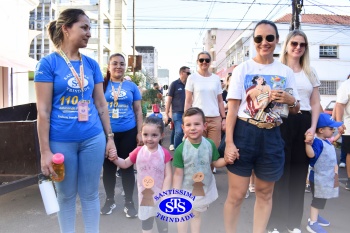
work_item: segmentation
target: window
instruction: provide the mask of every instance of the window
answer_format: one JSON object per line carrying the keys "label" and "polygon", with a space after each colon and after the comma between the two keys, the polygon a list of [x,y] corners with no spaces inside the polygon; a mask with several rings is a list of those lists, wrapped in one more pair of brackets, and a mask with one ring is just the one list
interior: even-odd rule
{"label": "window", "polygon": [[338,46],[328,45],[321,45],[320,48],[320,58],[338,58]]}
{"label": "window", "polygon": [[321,81],[321,86],[319,87],[319,91],[321,95],[336,95],[337,87],[337,81]]}

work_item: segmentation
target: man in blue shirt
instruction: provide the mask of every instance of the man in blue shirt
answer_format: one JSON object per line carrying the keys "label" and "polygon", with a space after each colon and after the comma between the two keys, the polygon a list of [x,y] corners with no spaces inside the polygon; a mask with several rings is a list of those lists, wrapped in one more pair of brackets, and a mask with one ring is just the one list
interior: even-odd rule
{"label": "man in blue shirt", "polygon": [[175,136],[174,141],[174,145],[175,149],[182,141],[183,135],[182,126],[181,128],[182,122],[182,116],[184,112],[185,96],[185,89],[186,81],[188,77],[191,73],[190,72],[190,67],[182,66],[179,71],[180,78],[172,82],[169,89],[168,94],[168,100],[166,104],[165,111],[164,121],[168,123],[170,108],[171,106],[172,113],[172,119],[174,123]]}

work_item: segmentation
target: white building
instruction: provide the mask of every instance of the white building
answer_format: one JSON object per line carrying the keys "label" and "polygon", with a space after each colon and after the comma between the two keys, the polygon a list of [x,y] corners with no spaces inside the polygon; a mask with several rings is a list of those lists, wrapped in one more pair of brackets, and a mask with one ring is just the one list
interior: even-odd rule
{"label": "white building", "polygon": [[39,0],[9,0],[7,1],[0,1],[0,30],[2,34],[0,38],[0,108],[28,103],[29,94],[28,85],[28,71],[34,71],[37,61],[29,57],[29,44],[38,33],[29,29],[29,12],[35,8],[39,4]]}
{"label": "white building", "polygon": [[142,56],[142,73],[144,73],[146,77],[146,88],[150,88],[151,86],[150,85],[157,81],[158,75],[158,53],[155,47],[151,46],[136,46],[135,48],[138,53],[138,54]]}
{"label": "white building", "polygon": [[[329,102],[336,99],[336,91],[342,81],[345,81],[350,72],[350,45],[349,41],[350,29],[350,16],[311,14],[302,14],[300,22],[301,27],[300,29],[304,31],[308,37],[309,44],[311,65],[316,71],[321,82],[320,92],[321,96],[321,103],[324,108]],[[255,56],[256,52],[254,47],[253,36],[253,30],[257,22],[253,22],[230,46],[226,54],[226,61],[227,67],[240,64],[242,62]],[[289,33],[289,27],[291,20],[291,14],[288,14],[275,21],[280,36],[278,44],[273,55],[278,59],[280,51],[287,34]]]}
{"label": "white building", "polygon": [[204,50],[209,52],[212,58],[211,67],[214,73],[217,73],[221,78],[225,77],[229,71],[226,62],[226,52],[228,51],[229,47],[237,38],[243,31],[241,30],[233,30],[213,28],[210,30],[208,30],[204,36],[203,41]]}

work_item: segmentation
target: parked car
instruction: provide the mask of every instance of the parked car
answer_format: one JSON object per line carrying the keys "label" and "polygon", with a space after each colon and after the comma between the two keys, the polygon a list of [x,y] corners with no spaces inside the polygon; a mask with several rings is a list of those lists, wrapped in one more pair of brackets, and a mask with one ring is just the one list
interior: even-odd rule
{"label": "parked car", "polygon": [[328,115],[332,115],[333,110],[335,106],[336,101],[335,100],[331,100],[333,101],[329,101],[331,102],[325,107],[324,112],[325,113],[330,114]]}

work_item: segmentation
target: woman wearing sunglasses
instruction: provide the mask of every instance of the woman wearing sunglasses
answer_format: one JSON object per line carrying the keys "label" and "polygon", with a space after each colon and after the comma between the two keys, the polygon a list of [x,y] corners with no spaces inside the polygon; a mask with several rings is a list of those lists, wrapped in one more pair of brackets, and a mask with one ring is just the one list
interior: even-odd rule
{"label": "woman wearing sunglasses", "polygon": [[299,114],[293,115],[289,115],[281,127],[282,136],[285,142],[285,159],[284,172],[282,177],[275,185],[273,197],[273,207],[270,220],[268,225],[271,232],[276,233],[287,229],[293,233],[300,233],[300,225],[303,214],[305,187],[305,181],[308,171],[309,160],[306,154],[304,138],[306,134],[315,134],[316,127],[321,107],[319,90],[320,82],[315,72],[310,66],[308,41],[305,33],[299,30],[294,30],[288,34],[282,48],[280,59],[282,63],[289,66],[293,70],[300,99],[300,110]]}
{"label": "woman wearing sunglasses", "polygon": [[[233,71],[227,96],[228,102],[228,107],[226,131],[226,145],[224,158],[227,163],[229,188],[227,197],[224,207],[224,213],[225,229],[227,233],[236,232],[240,208],[246,194],[253,168],[255,175],[255,188],[256,198],[254,210],[253,233],[265,233],[272,206],[272,195],[275,182],[282,176],[284,160],[284,144],[279,127],[282,123],[278,104],[288,104],[289,112],[295,114],[299,111],[299,98],[296,88],[293,72],[290,68],[274,59],[274,50],[279,39],[277,28],[273,22],[266,20],[262,20],[255,26],[253,35],[256,52],[255,57],[238,65]],[[270,101],[264,107],[256,106],[257,101],[253,98],[266,98]],[[253,87],[262,93],[252,98],[248,93]],[[257,81],[253,82],[257,77],[264,80],[264,85],[271,88],[261,88]],[[295,90],[293,96],[283,89],[290,88]],[[281,87],[276,91],[275,86]]]}
{"label": "woman wearing sunglasses", "polygon": [[218,75],[212,74],[209,70],[210,65],[211,61],[211,57],[209,53],[205,51],[198,53],[197,59],[197,63],[198,67],[197,73],[190,75],[186,83],[186,87],[185,88],[186,92],[185,103],[185,111],[191,107],[197,107],[202,109],[205,115],[207,124],[207,128],[203,136],[207,137],[213,141],[218,148],[221,138],[221,130],[225,130],[225,122],[226,118],[222,95],[222,89],[220,79]]}

